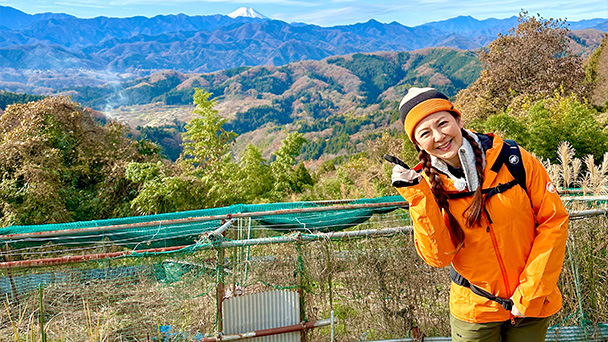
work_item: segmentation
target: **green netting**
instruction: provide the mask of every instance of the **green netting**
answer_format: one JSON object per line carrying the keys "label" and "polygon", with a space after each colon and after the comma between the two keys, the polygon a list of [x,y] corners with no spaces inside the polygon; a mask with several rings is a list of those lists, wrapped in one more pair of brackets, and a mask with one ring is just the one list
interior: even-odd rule
{"label": "green netting", "polygon": [[[317,231],[324,232],[342,230],[357,225],[366,221],[374,214],[378,214],[387,213],[398,208],[396,205],[389,207],[352,209],[326,212],[302,213],[296,213],[284,215],[263,216],[255,218],[257,221],[271,229],[280,230],[311,232]],[[405,201],[401,196],[390,196],[370,199],[360,199],[347,203],[352,205],[359,204],[392,203]],[[319,207],[319,205],[308,202],[301,202],[297,203],[280,203],[275,210]],[[268,211],[267,206],[272,206],[272,204],[265,204],[263,205],[248,205],[247,209],[252,212],[259,212]]]}
{"label": "green netting", "polygon": [[[49,238],[31,236],[31,237],[10,239],[6,236],[17,234],[32,234],[56,231],[66,231],[53,237],[53,243],[74,246],[91,244],[107,239],[117,244],[137,250],[155,248],[190,245],[201,239],[201,234],[220,228],[220,220],[190,222],[186,219],[242,213],[259,213],[293,209],[320,208],[325,206],[312,202],[296,202],[290,203],[255,204],[247,205],[241,204],[224,207],[163,214],[55,224],[6,227],[0,230],[0,237],[13,248],[21,248],[42,245],[49,242]],[[270,229],[281,230],[295,230],[307,232],[322,232],[346,229],[366,221],[374,214],[386,213],[398,208],[398,206],[317,212],[296,213],[281,215],[262,215],[254,218]],[[404,201],[401,196],[388,196],[377,198],[355,200],[344,204],[350,205],[359,204],[395,203]],[[104,227],[148,223],[158,223],[153,226],[141,227],[132,227],[100,232],[87,231],[86,228]]]}

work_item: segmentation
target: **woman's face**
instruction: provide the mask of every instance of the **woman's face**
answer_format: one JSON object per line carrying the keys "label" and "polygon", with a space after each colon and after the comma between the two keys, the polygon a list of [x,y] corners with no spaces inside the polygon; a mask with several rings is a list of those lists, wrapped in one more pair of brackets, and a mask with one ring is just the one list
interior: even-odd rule
{"label": "woman's face", "polygon": [[463,141],[462,130],[463,125],[459,117],[454,117],[449,111],[442,111],[430,115],[421,120],[414,129],[414,138],[419,147],[431,155],[441,159],[447,163],[454,167],[460,167],[461,165],[458,155],[458,150],[461,146]]}

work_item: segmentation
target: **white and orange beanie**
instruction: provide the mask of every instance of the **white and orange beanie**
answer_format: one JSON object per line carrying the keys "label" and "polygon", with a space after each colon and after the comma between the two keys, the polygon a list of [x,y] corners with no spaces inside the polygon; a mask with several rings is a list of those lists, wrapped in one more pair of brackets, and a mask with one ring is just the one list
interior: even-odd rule
{"label": "white and orange beanie", "polygon": [[406,132],[411,140],[414,141],[413,137],[414,129],[419,122],[426,117],[434,113],[442,111],[447,111],[452,112],[461,117],[461,114],[448,99],[447,96],[433,88],[425,88],[411,87],[401,101],[399,106],[400,118]]}

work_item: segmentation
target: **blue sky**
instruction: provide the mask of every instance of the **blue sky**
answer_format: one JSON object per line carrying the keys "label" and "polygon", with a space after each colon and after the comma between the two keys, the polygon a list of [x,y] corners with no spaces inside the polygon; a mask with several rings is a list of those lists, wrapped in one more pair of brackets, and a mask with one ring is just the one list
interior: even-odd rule
{"label": "blue sky", "polygon": [[141,15],[151,17],[160,14],[173,14],[184,13],[190,15],[228,14],[240,7],[250,7],[271,18],[291,22],[301,22],[326,26],[342,25],[365,22],[372,18],[385,23],[396,21],[407,26],[416,26],[427,22],[443,20],[462,15],[469,15],[480,20],[491,18],[503,19],[516,15],[523,9],[534,15],[539,14],[545,18],[565,18],[569,21],[597,18],[608,18],[608,0],[579,0],[575,1],[549,0],[532,1],[510,0],[488,1],[444,0],[413,0],[409,1],[381,0],[366,1],[358,0],[181,0],[6,0],[0,0],[0,5],[13,7],[30,14],[46,12],[65,13],[84,18],[101,16],[116,17],[128,17]]}

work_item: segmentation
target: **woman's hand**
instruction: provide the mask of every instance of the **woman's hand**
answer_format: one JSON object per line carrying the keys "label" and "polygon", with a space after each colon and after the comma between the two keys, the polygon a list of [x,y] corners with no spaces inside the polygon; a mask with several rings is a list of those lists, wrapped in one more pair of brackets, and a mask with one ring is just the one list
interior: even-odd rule
{"label": "woman's hand", "polygon": [[392,176],[391,174],[392,185],[397,188],[410,186],[418,184],[421,176],[420,173],[412,169],[408,169],[403,167],[399,165],[395,165],[393,168]]}
{"label": "woman's hand", "polygon": [[516,306],[514,303],[511,309],[511,313],[516,317],[526,317]]}

